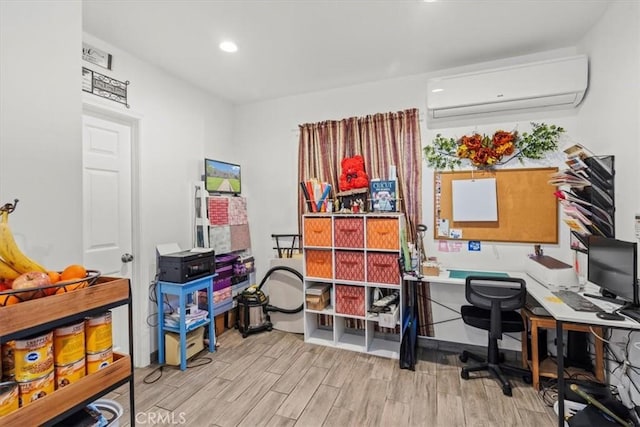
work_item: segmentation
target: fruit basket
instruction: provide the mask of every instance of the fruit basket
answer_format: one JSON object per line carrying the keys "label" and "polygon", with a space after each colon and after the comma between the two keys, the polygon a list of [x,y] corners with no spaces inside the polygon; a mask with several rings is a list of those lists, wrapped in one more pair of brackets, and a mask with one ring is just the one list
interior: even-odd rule
{"label": "fruit basket", "polygon": [[61,281],[51,285],[21,289],[12,289],[0,291],[0,307],[15,304],[29,300],[73,291],[74,290],[88,287],[94,285],[101,274],[98,270],[87,270],[86,277],[71,280]]}

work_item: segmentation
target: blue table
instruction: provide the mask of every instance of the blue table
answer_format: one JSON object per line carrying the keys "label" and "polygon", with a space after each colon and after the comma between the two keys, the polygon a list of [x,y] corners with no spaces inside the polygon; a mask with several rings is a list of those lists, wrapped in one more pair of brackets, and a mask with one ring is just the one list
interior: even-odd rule
{"label": "blue table", "polygon": [[[209,331],[209,352],[215,352],[215,338],[213,300],[213,279],[218,274],[213,274],[185,283],[178,283],[159,281],[157,287],[158,315],[158,360],[161,365],[165,363],[165,332],[172,332],[180,334],[180,369],[185,371],[187,362],[186,357],[186,335],[187,333],[204,325],[208,325]],[[186,325],[186,303],[188,295],[195,293],[200,290],[207,290],[208,318],[188,327]],[[166,326],[165,321],[163,302],[165,294],[179,296],[179,328]]]}

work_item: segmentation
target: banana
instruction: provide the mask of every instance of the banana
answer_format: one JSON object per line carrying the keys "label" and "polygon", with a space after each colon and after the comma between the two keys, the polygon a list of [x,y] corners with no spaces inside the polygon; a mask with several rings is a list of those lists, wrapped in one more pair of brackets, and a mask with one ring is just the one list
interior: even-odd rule
{"label": "banana", "polygon": [[0,223],[0,255],[11,268],[19,273],[24,273],[34,271],[46,272],[45,268],[29,258],[21,252],[16,243],[13,235],[9,227],[8,220],[8,212],[4,209]]}
{"label": "banana", "polygon": [[14,279],[20,275],[20,273],[15,270],[1,259],[0,260],[0,280],[3,279],[13,280]]}

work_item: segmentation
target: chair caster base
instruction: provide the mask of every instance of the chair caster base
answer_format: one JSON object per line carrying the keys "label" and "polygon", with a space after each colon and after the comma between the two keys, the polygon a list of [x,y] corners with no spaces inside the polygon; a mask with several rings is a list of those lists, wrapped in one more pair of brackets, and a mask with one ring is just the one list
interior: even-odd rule
{"label": "chair caster base", "polygon": [[510,386],[503,385],[502,390],[504,395],[507,396],[511,397],[512,395],[512,390]]}

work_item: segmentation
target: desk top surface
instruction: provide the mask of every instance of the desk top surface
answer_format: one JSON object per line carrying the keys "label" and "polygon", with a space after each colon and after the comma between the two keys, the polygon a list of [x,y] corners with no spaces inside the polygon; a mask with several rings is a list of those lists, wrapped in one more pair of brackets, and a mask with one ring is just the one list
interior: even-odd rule
{"label": "desk top surface", "polygon": [[[527,292],[557,320],[566,322],[581,323],[619,328],[632,329],[640,330],[640,323],[630,319],[626,318],[622,321],[609,320],[598,318],[594,312],[588,312],[576,311],[567,305],[558,298],[548,289],[530,276],[523,272],[505,272],[510,277],[523,278],[526,282]],[[422,276],[421,278],[408,274],[403,278],[408,281],[418,281],[458,285],[464,285],[466,279],[449,277],[449,270],[443,270],[439,276]],[[585,297],[589,300],[603,309],[603,311],[612,311],[619,306],[616,304],[596,299]],[[496,274],[501,272],[490,271],[491,274]],[[482,272],[473,270],[474,273],[484,273]]]}

